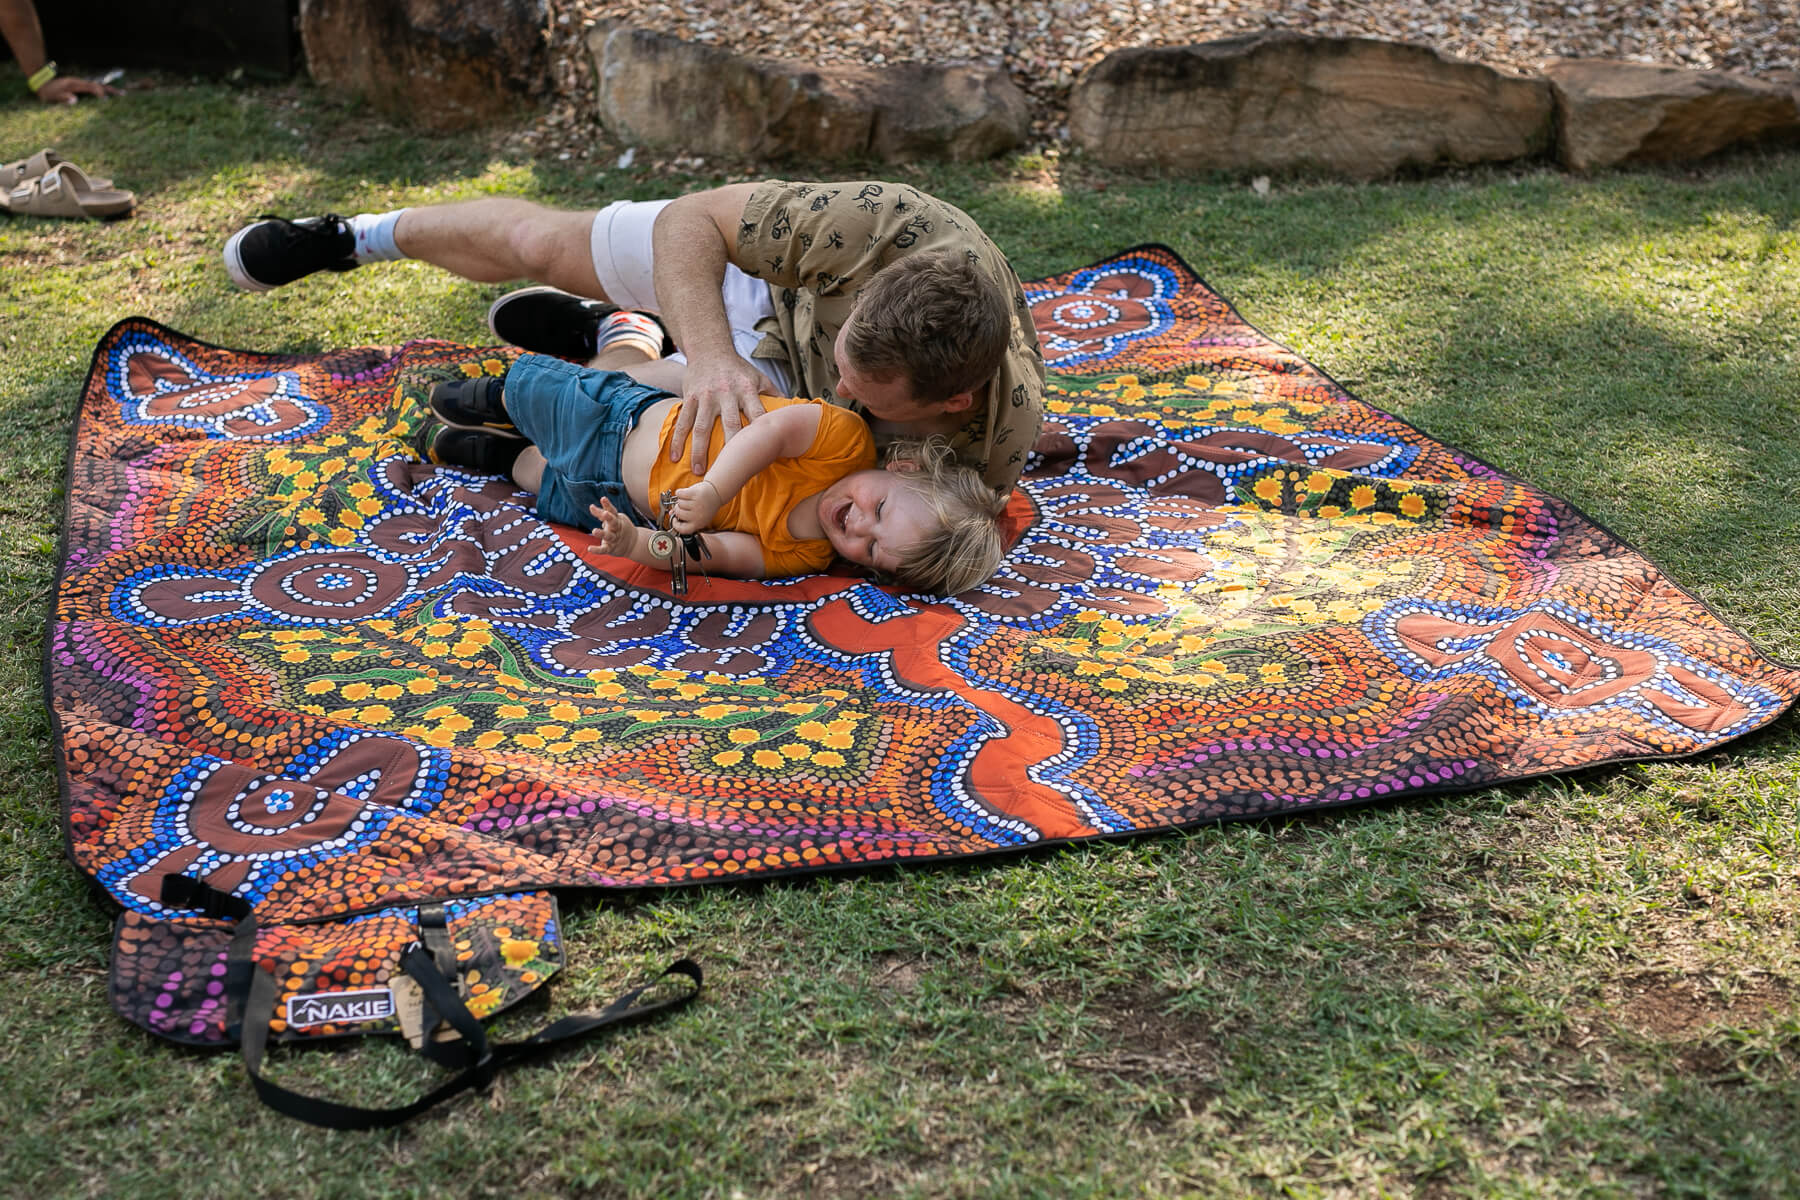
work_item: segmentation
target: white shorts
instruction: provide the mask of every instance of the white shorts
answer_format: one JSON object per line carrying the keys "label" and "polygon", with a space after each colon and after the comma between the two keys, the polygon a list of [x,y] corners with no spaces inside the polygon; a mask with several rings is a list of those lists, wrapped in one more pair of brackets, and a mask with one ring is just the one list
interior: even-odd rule
{"label": "white shorts", "polygon": [[[652,229],[655,218],[670,201],[617,201],[596,213],[590,234],[590,249],[596,275],[607,299],[623,308],[662,312],[654,287]],[[793,396],[794,383],[785,363],[752,357],[763,336],[754,328],[759,321],[775,314],[768,285],[727,262],[722,290],[725,311],[739,355],[771,381],[774,395]],[[669,358],[685,363],[686,356],[678,352]]]}

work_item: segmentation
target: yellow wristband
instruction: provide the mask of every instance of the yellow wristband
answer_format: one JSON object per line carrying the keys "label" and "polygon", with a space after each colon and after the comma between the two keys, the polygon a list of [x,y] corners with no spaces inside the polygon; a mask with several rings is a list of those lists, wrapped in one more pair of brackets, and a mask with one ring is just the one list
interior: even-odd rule
{"label": "yellow wristband", "polygon": [[58,70],[57,64],[53,61],[47,61],[39,70],[31,75],[26,81],[29,90],[35,94],[45,85],[57,76]]}

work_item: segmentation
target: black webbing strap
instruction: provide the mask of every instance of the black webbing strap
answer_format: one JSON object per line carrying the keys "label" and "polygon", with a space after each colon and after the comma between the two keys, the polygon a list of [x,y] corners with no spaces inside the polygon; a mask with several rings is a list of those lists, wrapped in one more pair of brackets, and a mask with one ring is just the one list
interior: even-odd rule
{"label": "black webbing strap", "polygon": [[[458,998],[464,997],[454,942],[448,928],[448,910],[442,902],[421,903],[417,910],[417,925],[420,940],[442,979],[455,981]],[[461,1037],[439,1041],[433,1033],[448,1015],[440,1013],[427,995],[424,999],[420,1023],[425,1036],[419,1048],[421,1053],[438,1065],[450,1069],[460,1069],[472,1066],[478,1059],[470,1042]]]}
{"label": "black webbing strap", "polygon": [[[689,959],[676,960],[655,977],[621,995],[600,1011],[563,1017],[532,1036],[514,1043],[492,1043],[423,944],[414,945],[402,956],[400,966],[420,987],[427,1005],[459,1033],[461,1052],[464,1070],[410,1104],[387,1108],[367,1108],[301,1094],[268,1080],[261,1072],[278,992],[276,976],[255,966],[254,956],[256,916],[246,902],[192,878],[166,876],[161,896],[165,905],[201,909],[214,918],[236,917],[238,923],[230,946],[226,984],[231,998],[244,1064],[259,1098],[273,1110],[315,1126],[343,1130],[367,1130],[396,1126],[472,1087],[484,1089],[502,1068],[541,1057],[558,1046],[583,1038],[605,1028],[635,1023],[689,1003],[698,995],[704,981],[700,967]],[[683,976],[692,986],[662,1000],[639,1004],[640,997],[671,976]]]}

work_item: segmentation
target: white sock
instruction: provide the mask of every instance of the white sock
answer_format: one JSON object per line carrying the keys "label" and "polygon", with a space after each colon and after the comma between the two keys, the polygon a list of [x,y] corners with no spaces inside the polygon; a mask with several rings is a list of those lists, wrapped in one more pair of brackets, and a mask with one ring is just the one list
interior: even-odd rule
{"label": "white sock", "polygon": [[649,359],[661,358],[663,343],[663,330],[656,320],[646,314],[629,311],[620,311],[603,319],[597,331],[596,342],[596,354],[616,346],[632,347],[639,350]]}
{"label": "white sock", "polygon": [[401,209],[379,214],[359,214],[351,218],[349,223],[356,240],[353,258],[359,264],[374,262],[399,260],[408,257],[398,248],[395,238],[395,228],[401,215],[408,210]]}

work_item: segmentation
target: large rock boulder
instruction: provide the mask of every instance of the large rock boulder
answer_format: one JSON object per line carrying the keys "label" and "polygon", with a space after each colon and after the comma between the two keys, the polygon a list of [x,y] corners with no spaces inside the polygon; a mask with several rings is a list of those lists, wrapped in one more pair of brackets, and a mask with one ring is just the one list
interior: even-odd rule
{"label": "large rock boulder", "polygon": [[1401,168],[1514,160],[1549,151],[1553,135],[1553,100],[1548,83],[1442,55],[1426,47],[1357,38],[1320,38],[1273,32],[1186,46],[1116,50],[1081,76],[1070,98],[1070,139],[1089,156],[1106,165],[1161,165],[1175,168],[1275,171],[1306,168],[1366,180]]}
{"label": "large rock boulder", "polygon": [[627,142],[704,154],[741,155],[763,158],[981,160],[1022,144],[1029,130],[1030,116],[1026,97],[1001,70],[976,66],[903,64],[886,67],[814,67],[768,58],[745,56],[632,27],[598,27],[588,36],[597,71],[599,114],[607,129]]}
{"label": "large rock boulder", "polygon": [[540,94],[548,85],[548,0],[300,0],[300,29],[308,70],[321,88],[361,96],[379,110],[427,128],[443,130],[463,129],[513,113],[521,96]]}
{"label": "large rock boulder", "polygon": [[1580,171],[1622,164],[1697,160],[1733,145],[1769,139],[1800,136],[1800,111],[1793,88],[1727,72],[1658,66],[1610,60],[1553,59],[1543,69],[1555,90],[1559,113],[1559,154],[1563,165]]}

